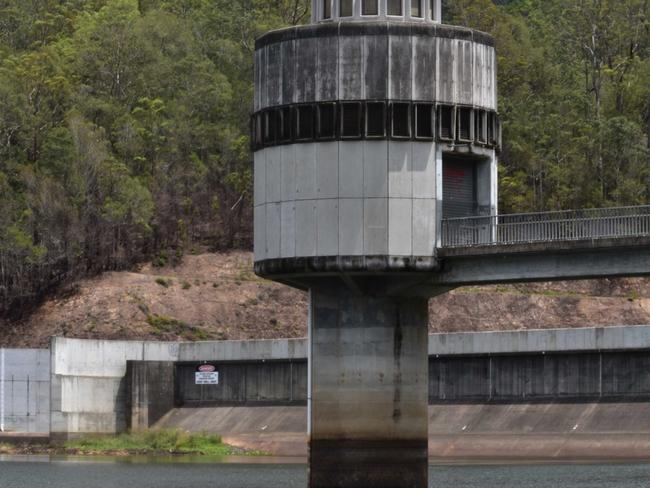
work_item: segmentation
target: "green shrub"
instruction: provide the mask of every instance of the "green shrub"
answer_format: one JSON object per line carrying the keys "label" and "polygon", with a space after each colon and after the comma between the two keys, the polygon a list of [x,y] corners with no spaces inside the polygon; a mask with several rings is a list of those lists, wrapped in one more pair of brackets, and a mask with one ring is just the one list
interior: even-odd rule
{"label": "green shrub", "polygon": [[70,441],[65,444],[65,448],[78,450],[82,452],[105,453],[120,451],[143,453],[149,452],[156,453],[186,453],[217,456],[229,455],[234,453],[259,455],[261,452],[241,452],[223,443],[221,437],[217,435],[201,433],[193,434],[180,430],[150,430],[144,432],[130,433],[112,436],[93,437]]}
{"label": "green shrub", "polygon": [[153,329],[153,334],[157,336],[162,336],[168,334],[180,336],[189,341],[200,340],[205,340],[209,338],[207,332],[201,329],[174,318],[163,315],[155,314],[148,314],[146,321]]}
{"label": "green shrub", "polygon": [[167,265],[169,261],[169,256],[166,250],[163,250],[159,252],[159,254],[153,259],[152,263],[154,267],[163,267]]}
{"label": "green shrub", "polygon": [[173,283],[174,282],[170,279],[162,278],[163,277],[159,277],[155,279],[155,281],[157,284],[166,288],[170,287]]}

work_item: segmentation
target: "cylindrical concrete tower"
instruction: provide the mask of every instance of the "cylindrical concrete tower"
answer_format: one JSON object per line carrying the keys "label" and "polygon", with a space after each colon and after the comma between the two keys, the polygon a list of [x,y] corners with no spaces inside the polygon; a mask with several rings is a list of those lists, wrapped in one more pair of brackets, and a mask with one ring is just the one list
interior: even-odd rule
{"label": "cylindrical concrete tower", "polygon": [[310,291],[310,487],[426,487],[427,475],[427,354],[428,296],[442,291],[421,286],[438,268],[436,257],[442,217],[496,214],[496,152],[499,141],[496,83],[496,57],[492,38],[484,33],[440,24],[440,0],[313,0],[312,24],[270,32],[257,40],[255,55],[255,112],[252,119],[255,156],[254,221],[256,274]]}

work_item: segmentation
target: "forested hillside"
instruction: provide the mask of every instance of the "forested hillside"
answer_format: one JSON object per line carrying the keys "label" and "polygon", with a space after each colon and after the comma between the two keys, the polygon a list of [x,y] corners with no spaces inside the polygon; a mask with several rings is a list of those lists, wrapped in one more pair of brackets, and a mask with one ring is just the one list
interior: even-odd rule
{"label": "forested hillside", "polygon": [[650,202],[650,2],[646,0],[515,0],[494,2],[490,0],[446,0],[446,21],[476,28],[492,33],[497,41],[499,72],[499,108],[504,124],[504,146],[500,158],[500,212],[512,212],[645,204]]}
{"label": "forested hillside", "polygon": [[267,30],[304,20],[306,1],[139,0],[0,0],[0,287],[0,312],[21,311],[62,281],[110,269],[122,269],[149,257],[163,265],[197,243],[205,242],[216,248],[248,247],[251,240],[251,156],[249,151],[248,124],[251,103],[254,38]]}
{"label": "forested hillside", "polygon": [[[248,117],[251,110],[253,39],[269,29],[308,21],[308,0],[0,0],[0,316],[22,313],[60,283],[107,270],[125,269],[146,258],[161,266],[172,263],[192,247],[206,244],[215,249],[251,246],[251,158],[248,135]],[[649,142],[650,118],[650,2],[646,0],[447,0],[445,22],[471,26],[494,34],[499,52],[500,111],[504,122],[504,145],[501,157],[501,208],[504,212],[648,203],[650,196]]]}

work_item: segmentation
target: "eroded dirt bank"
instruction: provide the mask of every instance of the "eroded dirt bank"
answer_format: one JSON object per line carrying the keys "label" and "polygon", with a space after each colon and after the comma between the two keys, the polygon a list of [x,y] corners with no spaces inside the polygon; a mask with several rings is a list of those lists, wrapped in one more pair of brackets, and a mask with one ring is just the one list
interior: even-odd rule
{"label": "eroded dirt bank", "polygon": [[[18,347],[44,347],[53,335],[83,338],[173,340],[254,339],[306,336],[307,302],[305,293],[257,278],[252,271],[252,254],[247,252],[187,255],[180,266],[158,268],[148,264],[133,272],[112,272],[78,283],[64,296],[48,300],[28,319],[21,322],[1,324],[0,345]],[[650,324],[650,279],[626,279],[462,288],[430,301],[430,331],[465,331]]]}

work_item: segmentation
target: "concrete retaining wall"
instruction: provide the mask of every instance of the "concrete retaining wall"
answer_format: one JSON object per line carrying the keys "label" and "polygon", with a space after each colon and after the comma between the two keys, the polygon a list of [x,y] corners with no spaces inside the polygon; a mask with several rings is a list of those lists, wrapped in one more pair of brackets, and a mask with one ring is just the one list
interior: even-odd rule
{"label": "concrete retaining wall", "polygon": [[0,349],[0,425],[4,432],[37,433],[41,434],[49,432],[49,421],[50,399],[49,385],[50,367],[50,355],[48,350],[26,349]]}
{"label": "concrete retaining wall", "polygon": [[[650,398],[650,354],[642,351],[650,351],[650,326],[543,330],[538,331],[436,334],[429,337],[429,353],[434,364],[430,378],[431,401],[480,401],[485,398],[509,400],[537,397],[543,399],[571,397],[626,398]],[[54,437],[90,433],[112,433],[126,429],[126,361],[170,361],[184,363],[208,361],[234,364],[238,362],[258,364],[262,361],[292,363],[293,400],[302,400],[305,387],[300,364],[307,357],[307,343],[305,339],[190,343],[164,343],[86,340],[54,338],[50,350],[5,350],[4,398],[6,431],[44,433],[51,431]],[[260,372],[250,375],[250,385],[257,380],[258,386],[242,397],[232,390],[232,397],[216,397],[216,401],[231,400],[282,402],[286,400],[287,384],[271,372],[265,380]],[[442,365],[448,372],[443,386],[440,378]],[[271,390],[261,388],[274,381]],[[565,358],[552,357],[556,354],[564,354]],[[539,374],[547,379],[540,383]]]}
{"label": "concrete retaining wall", "polygon": [[611,401],[634,398],[638,400],[650,398],[650,351],[636,352],[625,352],[573,353],[534,354],[499,356],[478,356],[429,358],[429,403],[468,401],[509,401],[585,399]]}
{"label": "concrete retaining wall", "polygon": [[128,360],[149,361],[178,361],[179,345],[174,343],[129,342],[54,338],[51,343],[51,437],[56,438],[64,438],[82,433],[114,433],[126,430],[126,369]]}
{"label": "concrete retaining wall", "polygon": [[127,427],[132,431],[146,430],[175,407],[175,363],[170,361],[128,361],[126,377],[127,383],[126,413]]}
{"label": "concrete retaining wall", "polygon": [[177,403],[185,406],[214,404],[227,405],[259,405],[264,404],[283,405],[301,405],[307,403],[307,360],[285,360],[281,361],[223,363],[218,361],[211,361],[219,373],[219,385],[196,385],[194,379],[196,363],[180,364],[176,367],[177,385]]}
{"label": "concrete retaining wall", "polygon": [[207,360],[240,361],[306,358],[306,340],[223,341],[219,342],[183,343],[150,342],[138,341],[114,341],[53,338],[51,344],[51,436],[56,439],[87,433],[112,433],[124,431],[127,427],[127,413],[126,406],[127,384],[126,379],[127,361],[202,361]]}
{"label": "concrete retaining wall", "polygon": [[[492,403],[438,404],[428,406],[428,439],[430,459],[440,462],[453,460],[548,461],[580,460],[585,461],[641,460],[646,461],[650,458],[650,418],[647,414],[649,403],[636,401],[607,403],[577,402]],[[230,444],[253,449],[262,449],[276,455],[308,456],[308,449],[306,407],[237,407],[181,408],[173,410],[160,421],[158,427],[179,428],[193,432],[210,432],[219,434]]]}

